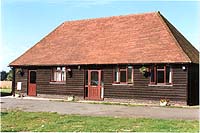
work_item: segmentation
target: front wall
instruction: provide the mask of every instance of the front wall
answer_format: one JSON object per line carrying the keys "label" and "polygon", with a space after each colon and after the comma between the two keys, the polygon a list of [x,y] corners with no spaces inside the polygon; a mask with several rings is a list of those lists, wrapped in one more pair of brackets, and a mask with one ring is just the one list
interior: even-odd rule
{"label": "front wall", "polygon": [[67,74],[67,79],[66,84],[52,84],[50,83],[51,75],[51,69],[38,69],[37,72],[37,93],[40,94],[56,94],[69,95],[71,94],[79,96],[83,96],[84,94],[84,72],[83,70],[73,69],[72,68],[73,75],[72,73],[72,78],[69,78]]}
{"label": "front wall", "polygon": [[[151,99],[160,100],[160,98],[168,98],[171,100],[187,101],[187,71],[183,71],[182,69],[182,65],[174,65],[173,68],[173,86],[148,86],[149,82],[149,78],[150,77],[146,78],[138,71],[141,66],[134,66],[134,84],[132,85],[112,85],[112,66],[107,66],[102,67],[104,72],[104,83],[105,81],[104,90],[104,97],[107,98],[130,98],[147,99]],[[84,71],[83,69],[79,70],[76,68],[77,69],[72,69],[73,75],[72,73],[72,78],[67,77],[67,79],[66,84],[52,84],[50,83],[51,75],[51,69],[49,68],[38,68],[37,71],[37,94],[53,94],[60,95],[58,94],[67,95],[72,95],[70,94],[84,97]],[[23,77],[19,76],[19,74],[16,74],[16,82],[22,82],[22,86],[23,92],[27,92],[27,72],[28,74],[27,68]]]}
{"label": "front wall", "polygon": [[150,77],[146,78],[139,72],[139,68],[143,66],[134,66],[134,81],[133,85],[112,85],[112,69],[104,69],[105,83],[105,95],[104,93],[105,98],[131,98],[148,99],[152,99],[159,100],[162,98],[168,98],[171,100],[177,100],[186,101],[187,97],[187,71],[183,71],[182,68],[182,66],[173,66],[173,86],[148,86],[149,82],[149,78]]}

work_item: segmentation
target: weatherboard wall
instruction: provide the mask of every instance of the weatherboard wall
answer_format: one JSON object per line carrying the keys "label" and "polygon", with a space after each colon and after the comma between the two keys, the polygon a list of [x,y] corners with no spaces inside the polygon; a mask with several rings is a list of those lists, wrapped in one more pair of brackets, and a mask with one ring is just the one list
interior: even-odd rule
{"label": "weatherboard wall", "polygon": [[[173,85],[171,86],[150,86],[149,83],[149,77],[145,77],[140,73],[139,68],[143,66],[138,65],[134,66],[134,77],[133,75],[134,80],[133,84],[129,85],[115,85],[114,86],[112,77],[113,75],[113,66],[109,65],[99,67],[95,67],[92,68],[95,69],[103,68],[100,70],[104,71],[104,98],[121,98],[130,99],[134,98],[139,99],[148,99],[159,100],[162,98],[168,98],[171,100],[187,102],[187,91],[188,82],[187,84],[188,76],[187,69],[186,71],[182,70],[182,65],[174,65],[172,66],[173,70]],[[88,69],[90,67],[82,67],[79,71],[76,66],[76,68],[72,68],[72,76],[70,79],[67,73],[67,79],[65,83],[63,84],[56,84],[51,82],[51,67],[45,67],[43,68],[38,68],[36,69],[37,73],[37,94],[44,94],[67,95],[71,95],[80,96],[84,97],[84,69]],[[27,77],[28,70],[24,68],[25,72],[23,76],[16,74],[16,83],[18,82],[22,82],[22,92],[27,93]]]}
{"label": "weatherboard wall", "polygon": [[[28,69],[23,69],[24,74],[22,75],[20,75],[20,73],[16,71],[15,72],[15,84],[14,88],[15,86],[15,92],[17,93],[21,93],[19,92],[24,93],[26,94],[27,93],[27,89],[28,77]],[[22,82],[21,90],[19,91],[17,89],[17,82]]]}
{"label": "weatherboard wall", "polygon": [[48,69],[44,68],[46,69],[37,69],[37,94],[49,94],[64,95],[68,95],[83,96],[84,94],[84,70],[72,69],[73,75],[70,79],[67,73],[67,79],[65,83],[63,84],[62,82],[61,84],[57,83],[58,84],[49,81],[51,81],[51,69],[47,68]]}
{"label": "weatherboard wall", "polygon": [[176,66],[172,66],[173,70],[173,85],[171,86],[150,86],[149,83],[149,77],[145,77],[140,73],[139,68],[143,66],[134,66],[134,81],[132,85],[113,85],[112,82],[112,69],[104,69],[105,86],[104,95],[107,98],[128,98],[147,99],[159,100],[162,98],[167,98],[171,100],[174,100],[186,102],[187,98],[187,71],[183,71],[181,65],[174,65]]}
{"label": "weatherboard wall", "polygon": [[199,105],[199,64],[198,64],[193,63],[189,65],[188,72],[188,104],[191,105]]}

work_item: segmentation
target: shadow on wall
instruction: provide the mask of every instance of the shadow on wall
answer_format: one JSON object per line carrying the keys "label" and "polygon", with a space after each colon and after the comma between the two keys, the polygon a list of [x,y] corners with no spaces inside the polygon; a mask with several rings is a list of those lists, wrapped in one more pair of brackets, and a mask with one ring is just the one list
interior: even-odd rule
{"label": "shadow on wall", "polygon": [[192,106],[197,105],[199,105],[199,64],[191,64],[190,68],[191,68],[189,72],[189,77],[188,92],[188,105]]}

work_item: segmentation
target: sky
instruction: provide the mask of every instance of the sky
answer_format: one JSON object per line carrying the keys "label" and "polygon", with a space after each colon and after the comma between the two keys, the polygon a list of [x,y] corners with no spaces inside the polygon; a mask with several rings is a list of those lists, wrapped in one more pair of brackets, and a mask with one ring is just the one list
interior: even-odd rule
{"label": "sky", "polygon": [[8,71],[9,69],[8,64],[21,55],[27,50],[37,43],[59,25],[65,21],[85,19],[90,18],[94,18],[112,16],[150,12],[154,12],[159,11],[200,51],[199,43],[200,45],[200,1],[146,1],[142,0],[138,1],[132,0],[1,0],[1,20],[0,27],[1,31],[0,38],[1,42],[0,49],[0,71],[4,70]]}

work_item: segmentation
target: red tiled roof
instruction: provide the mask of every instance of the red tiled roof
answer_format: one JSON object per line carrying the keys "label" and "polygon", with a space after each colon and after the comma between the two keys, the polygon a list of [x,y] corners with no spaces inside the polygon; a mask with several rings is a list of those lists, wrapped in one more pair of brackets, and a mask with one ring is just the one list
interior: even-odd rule
{"label": "red tiled roof", "polygon": [[[107,17],[108,18],[101,18],[82,20],[65,22],[58,27],[52,32],[18,58],[11,63],[10,62],[10,66],[39,65],[63,65],[98,64],[113,64],[136,63],[188,63],[195,62],[191,58],[188,54],[174,35],[173,36],[174,32],[172,32],[171,27],[174,28],[160,13],[156,12],[154,13],[150,13],[131,15]],[[196,58],[198,52],[193,46],[193,49],[188,49],[189,53],[195,53]],[[187,46],[192,45],[187,42]]]}

